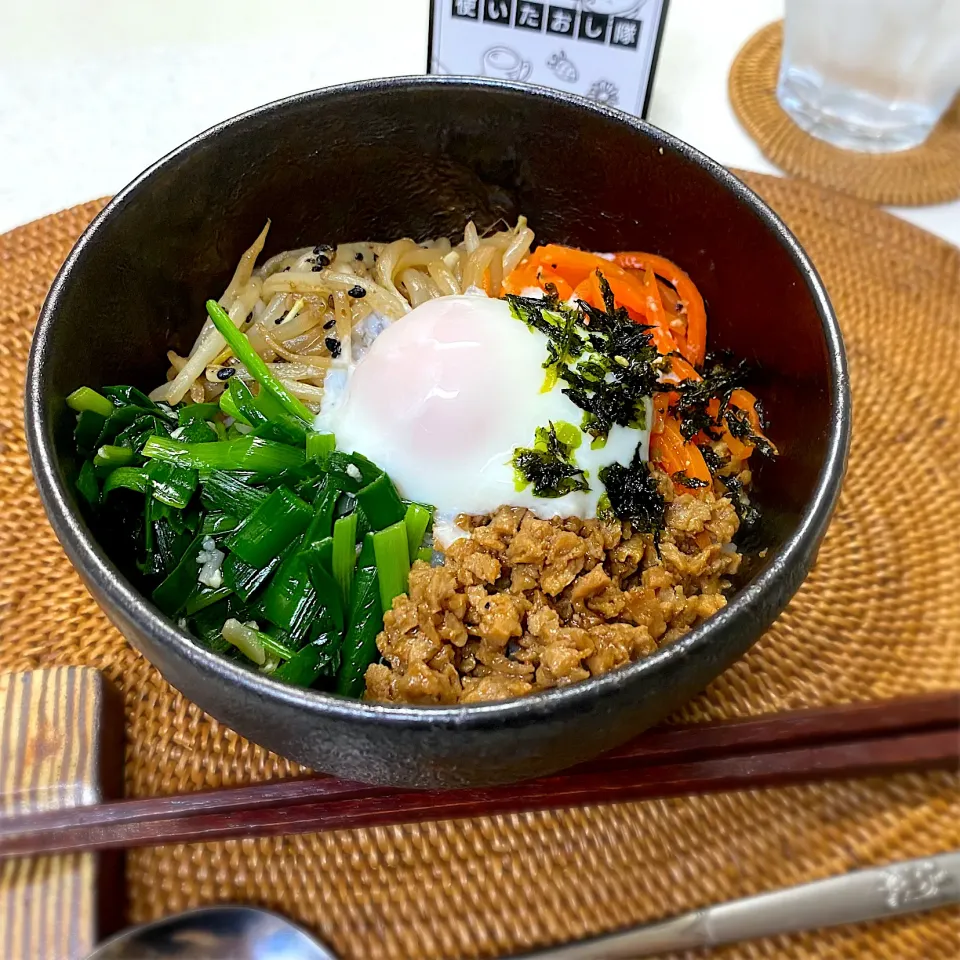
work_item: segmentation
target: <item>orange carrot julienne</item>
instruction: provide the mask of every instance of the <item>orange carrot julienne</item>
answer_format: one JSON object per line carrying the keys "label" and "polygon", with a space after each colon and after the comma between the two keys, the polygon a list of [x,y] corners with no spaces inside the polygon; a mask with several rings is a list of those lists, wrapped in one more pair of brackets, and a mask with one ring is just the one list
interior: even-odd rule
{"label": "orange carrot julienne", "polygon": [[[750,458],[755,449],[755,444],[735,437],[731,432],[727,423],[720,413],[720,399],[713,399],[707,407],[707,412],[718,425],[719,437],[727,447],[733,459],[744,461]],[[747,390],[738,388],[731,393],[729,405],[745,412],[753,432],[758,436],[767,439],[762,429],[759,415],[756,409],[756,398]],[[701,433],[700,440],[711,439]]]}
{"label": "orange carrot julienne", "polygon": [[[673,478],[674,474],[681,473],[690,479],[703,481],[709,487],[712,483],[711,475],[702,454],[694,441],[686,441],[681,432],[679,422],[669,411],[670,404],[676,398],[676,394],[664,393],[655,393],[653,399],[654,411],[650,442],[650,459]],[[705,488],[690,488],[674,480],[675,487],[679,490],[689,492],[694,489],[707,489]]]}
{"label": "orange carrot julienne", "polygon": [[663,433],[665,419],[669,416],[668,409],[671,401],[671,394],[659,392],[654,394],[653,399],[653,422],[651,426],[652,433]]}
{"label": "orange carrot julienne", "polygon": [[655,275],[652,269],[648,269],[643,272],[643,283],[647,298],[648,316],[653,315],[663,318],[666,316]]}
{"label": "orange carrot julienne", "polygon": [[[757,398],[747,390],[738,387],[730,395],[730,405],[745,412],[752,431],[759,437],[767,439],[763,431],[759,414],[756,408]],[[724,438],[734,455],[740,459],[747,459],[755,448],[755,444],[738,440],[730,432],[725,422],[724,425],[725,434]]]}
{"label": "orange carrot julienne", "polygon": [[672,478],[678,473],[694,481],[701,481],[705,486],[692,489],[674,479],[675,486],[689,492],[694,489],[709,489],[712,485],[712,478],[701,452],[693,441],[686,441],[682,435],[678,422],[672,417],[668,416],[663,419],[661,432],[651,434],[650,447],[650,458],[656,463]]}
{"label": "orange carrot julienne", "polygon": [[[649,297],[642,280],[616,264],[613,260],[601,255],[559,245],[548,244],[533,251],[507,279],[507,286],[512,290],[531,275],[527,271],[532,267],[540,266],[545,275],[552,275],[564,279],[574,291],[599,270],[610,286],[617,304],[642,317],[646,323],[659,326],[669,335],[671,330],[664,311],[651,310]],[[602,309],[603,304],[597,288],[595,297],[582,299]]]}
{"label": "orange carrot julienne", "polygon": [[654,254],[634,251],[623,251],[614,253],[614,259],[617,264],[625,269],[645,272],[649,270],[671,283],[685,307],[686,325],[683,354],[694,365],[699,366],[703,363],[706,351],[706,312],[702,297],[689,275],[668,259]]}
{"label": "orange carrot julienne", "polygon": [[544,288],[551,284],[556,290],[559,299],[564,302],[569,300],[573,296],[574,290],[567,281],[562,277],[542,266],[538,272],[539,287]]}
{"label": "orange carrot julienne", "polygon": [[528,257],[504,279],[502,285],[504,294],[523,295],[525,291],[536,288],[543,290],[549,285],[553,285],[561,302],[569,300],[573,293],[573,288],[566,279],[545,265]]}

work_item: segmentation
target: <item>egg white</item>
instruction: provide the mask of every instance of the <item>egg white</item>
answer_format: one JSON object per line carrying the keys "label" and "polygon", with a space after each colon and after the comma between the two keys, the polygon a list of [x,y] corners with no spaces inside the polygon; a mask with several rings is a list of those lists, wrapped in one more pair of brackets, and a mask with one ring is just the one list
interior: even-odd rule
{"label": "egg white", "polygon": [[[441,520],[460,514],[488,514],[502,505],[527,507],[543,519],[558,516],[594,517],[603,488],[597,471],[614,461],[628,465],[638,449],[642,459],[648,459],[651,407],[647,404],[647,430],[613,426],[603,447],[592,450],[588,434],[574,453],[577,466],[585,471],[591,489],[554,498],[535,497],[530,486],[518,490],[512,460],[516,448],[534,446],[536,428],[563,421],[579,427],[584,413],[561,392],[562,383],[543,393],[547,338],[513,316],[507,302],[481,296],[457,296],[428,301],[397,322],[382,329],[361,360],[351,369],[332,371],[325,385],[325,398],[316,429],[335,433],[340,450],[361,452],[387,471],[404,498],[434,505]],[[442,521],[435,528],[441,542],[454,538],[456,530]]]}

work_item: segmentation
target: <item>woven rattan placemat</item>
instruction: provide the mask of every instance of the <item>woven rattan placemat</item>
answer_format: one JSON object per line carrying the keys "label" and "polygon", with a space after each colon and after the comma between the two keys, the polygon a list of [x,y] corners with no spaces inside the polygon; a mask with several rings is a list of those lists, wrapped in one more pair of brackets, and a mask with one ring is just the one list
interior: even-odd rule
{"label": "woven rattan placemat", "polygon": [[[493,957],[522,947],[567,939],[854,868],[960,847],[960,809],[953,775],[931,774],[412,826],[159,848],[132,853],[128,859],[129,916],[133,922],[215,901],[244,901],[280,910],[312,927],[348,959]],[[960,686],[960,599],[956,583],[960,411],[955,367],[960,356],[960,251],[867,205],[797,181],[750,175],[744,177],[782,214],[814,257],[841,318],[849,352],[856,422],[848,479],[816,569],[773,630],[683,712],[689,721]],[[125,693],[128,741],[127,792],[138,797],[286,775],[297,769],[217,724],[168,686],[116,633],[85,590],[52,536],[32,484],[22,429],[23,375],[33,321],[54,271],[99,205],[92,202],[0,236],[0,549],[1,671],[59,663],[91,664],[102,669]],[[759,942],[719,951],[721,957],[953,959],[958,935],[957,917],[941,913]]]}
{"label": "woven rattan placemat", "polygon": [[910,150],[888,154],[868,154],[839,149],[813,137],[796,125],[778,103],[776,93],[783,41],[782,24],[775,23],[767,26],[748,40],[736,57],[729,76],[729,96],[739,120],[767,158],[787,173],[877,204],[902,205],[921,205],[947,202],[960,198],[960,96],[923,145]]}

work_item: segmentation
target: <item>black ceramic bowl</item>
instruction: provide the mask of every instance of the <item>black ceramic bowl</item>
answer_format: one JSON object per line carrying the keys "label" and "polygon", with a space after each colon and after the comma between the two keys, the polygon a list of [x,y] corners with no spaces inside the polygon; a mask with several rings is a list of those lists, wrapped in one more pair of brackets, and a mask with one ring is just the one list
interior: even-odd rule
{"label": "black ceramic bowl", "polygon": [[[743,654],[781,611],[807,574],[827,525],[843,476],[850,427],[848,385],[840,331],[817,273],[795,239],[768,207],[731,174],[687,145],[640,121],[561,93],[477,80],[422,78],[368,82],[299,95],[222,123],[174,151],[119,193],[82,236],[58,275],[40,316],[27,375],[26,420],[34,472],[49,518],[68,555],[113,622],[174,686],[219,720],[266,747],[315,768],[360,781],[430,787],[497,783],[547,773],[612,748],[668,714]],[[754,387],[763,400],[781,457],[758,470],[757,496],[766,513],[766,554],[725,609],[680,640],[637,664],[580,684],[521,699],[466,707],[404,708],[363,703],[285,686],[206,651],[151,605],[92,537],[73,489],[72,417],[64,397],[77,386],[127,382],[149,387],[162,380],[167,348],[188,349],[202,320],[204,300],[224,288],[237,259],[268,217],[274,221],[265,255],[310,243],[459,234],[469,217],[484,225],[526,214],[540,239],[592,249],[650,249],[672,258],[691,274],[708,303],[710,346],[756,362],[761,373]]]}

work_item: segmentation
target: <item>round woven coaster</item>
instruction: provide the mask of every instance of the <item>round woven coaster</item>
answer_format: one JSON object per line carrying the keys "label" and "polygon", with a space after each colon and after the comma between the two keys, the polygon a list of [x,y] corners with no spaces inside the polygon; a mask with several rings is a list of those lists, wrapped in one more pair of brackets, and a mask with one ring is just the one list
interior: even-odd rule
{"label": "round woven coaster", "polygon": [[[128,855],[130,921],[141,921],[202,904],[237,901],[278,909],[312,928],[346,958],[405,960],[492,957],[865,866],[960,847],[957,778],[945,772],[574,810],[289,837],[155,848]],[[950,321],[960,300],[960,251],[871,207],[800,182],[750,175],[745,177],[785,218],[817,262],[841,318],[850,357],[856,420],[848,480],[816,568],[784,615],[751,652],[681,713],[688,721],[960,687],[960,596],[955,585],[957,477],[960,473],[960,400],[955,390],[960,327]],[[0,671],[66,662],[93,665],[105,671],[126,696],[128,794],[142,796],[290,775],[298,768],[224,729],[172,689],[113,629],[82,586],[49,529],[31,481],[22,426],[23,374],[34,317],[56,268],[99,204],[90,203],[0,236],[0,609],[3,618]],[[942,912],[740,945],[716,953],[723,958],[954,958],[958,918]]]}
{"label": "round woven coaster", "polygon": [[786,172],[819,185],[830,187],[872,203],[909,206],[942,203],[960,198],[960,97],[956,100],[925,143],[914,149],[888,154],[868,154],[839,149],[813,137],[796,125],[779,104],[776,93],[783,41],[782,23],[774,23],[767,26],[748,40],[736,57],[729,76],[729,94],[734,110],[743,126],[769,160]]}

